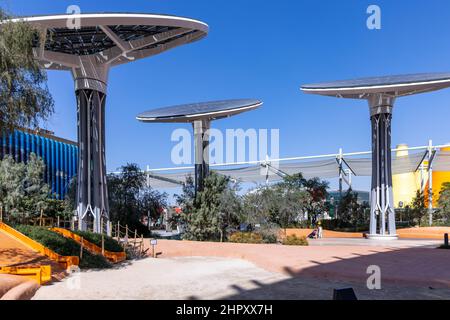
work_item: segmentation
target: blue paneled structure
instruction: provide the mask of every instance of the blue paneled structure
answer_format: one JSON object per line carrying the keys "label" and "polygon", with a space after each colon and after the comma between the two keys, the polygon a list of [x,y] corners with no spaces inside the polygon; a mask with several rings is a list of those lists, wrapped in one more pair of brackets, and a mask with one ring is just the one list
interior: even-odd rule
{"label": "blue paneled structure", "polygon": [[38,157],[42,158],[46,166],[44,177],[44,181],[50,186],[55,198],[63,200],[68,190],[68,187],[73,177],[77,176],[78,162],[78,148],[75,142],[60,138],[55,136],[50,132],[41,130],[37,131],[24,129],[20,130],[15,130],[11,133],[5,132],[0,132],[0,159],[2,159],[7,155],[11,155],[15,161],[27,163],[30,153],[35,153]]}

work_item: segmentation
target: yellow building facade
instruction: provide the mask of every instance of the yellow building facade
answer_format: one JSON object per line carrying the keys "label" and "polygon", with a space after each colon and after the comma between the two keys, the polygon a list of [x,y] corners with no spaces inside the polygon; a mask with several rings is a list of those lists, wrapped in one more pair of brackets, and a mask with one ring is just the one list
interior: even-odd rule
{"label": "yellow building facade", "polygon": [[[423,169],[416,172],[412,172],[393,175],[393,190],[394,204],[395,208],[404,207],[411,204],[412,201],[416,194],[417,190],[421,190],[421,185],[423,182],[423,188],[427,203],[428,201],[428,189],[429,185],[428,176],[428,162],[424,160]],[[442,188],[442,184],[445,182],[450,182],[450,172],[437,171],[433,170],[432,176],[433,196],[433,207],[436,207],[440,192]],[[397,146],[396,157],[406,157],[409,155],[408,150],[408,145],[402,144]],[[442,148],[441,151],[449,152],[450,148]]]}

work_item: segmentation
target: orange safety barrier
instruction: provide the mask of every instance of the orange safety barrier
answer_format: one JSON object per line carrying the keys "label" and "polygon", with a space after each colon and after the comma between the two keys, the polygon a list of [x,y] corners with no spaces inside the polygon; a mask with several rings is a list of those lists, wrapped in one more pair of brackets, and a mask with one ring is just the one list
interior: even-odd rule
{"label": "orange safety barrier", "polygon": [[113,252],[105,250],[104,249],[102,253],[102,248],[88,241],[77,234],[72,232],[69,230],[61,228],[51,228],[51,230],[60,234],[67,238],[69,238],[79,243],[83,242],[83,247],[95,254],[101,254],[111,262],[116,263],[126,260],[126,253],[122,251],[123,252]]}
{"label": "orange safety barrier", "polygon": [[0,273],[7,274],[15,275],[24,276],[31,279],[36,281],[40,285],[44,284],[51,281],[51,266],[46,264],[45,266],[35,267],[0,267]]}
{"label": "orange safety barrier", "polygon": [[27,245],[33,249],[48,257],[52,260],[60,264],[67,269],[73,265],[78,266],[79,264],[79,257],[75,256],[63,256],[58,254],[50,249],[30,238],[26,236],[18,231],[2,222],[0,222],[0,229]]}

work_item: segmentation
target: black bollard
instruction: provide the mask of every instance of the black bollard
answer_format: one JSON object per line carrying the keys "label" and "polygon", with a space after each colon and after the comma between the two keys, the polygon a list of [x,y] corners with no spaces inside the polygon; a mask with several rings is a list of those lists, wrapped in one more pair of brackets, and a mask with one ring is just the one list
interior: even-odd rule
{"label": "black bollard", "polygon": [[357,298],[353,289],[354,288],[347,288],[343,289],[334,289],[333,294],[333,300],[357,300]]}
{"label": "black bollard", "polygon": [[445,233],[444,236],[444,246],[448,247],[449,245],[449,240],[448,233]]}

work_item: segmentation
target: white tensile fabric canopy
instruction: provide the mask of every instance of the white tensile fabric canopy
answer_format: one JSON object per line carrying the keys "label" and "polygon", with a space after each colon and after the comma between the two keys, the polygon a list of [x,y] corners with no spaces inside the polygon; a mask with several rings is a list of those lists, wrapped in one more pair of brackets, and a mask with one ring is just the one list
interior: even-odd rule
{"label": "white tensile fabric canopy", "polygon": [[[310,178],[317,177],[323,179],[339,178],[341,172],[358,176],[371,176],[372,172],[372,161],[370,152],[363,152],[356,155],[352,154],[332,157],[333,156],[324,156],[325,159],[315,160],[298,160],[286,160],[280,159],[276,161],[262,161],[256,164],[242,165],[234,165],[230,164],[218,165],[212,165],[211,170],[223,175],[230,176],[233,180],[245,183],[252,183],[256,184],[277,182],[287,175],[292,175],[300,173],[306,178]],[[176,167],[171,169],[156,169],[148,171],[148,180],[152,188],[174,188],[182,186],[186,179],[190,174],[193,178],[194,172],[193,168],[185,168],[179,171]],[[423,163],[428,160],[428,149],[417,150],[405,156],[396,156],[394,150],[392,160],[392,170],[394,175],[418,171]],[[444,151],[434,150],[435,154],[433,158],[433,171],[450,171],[450,151]],[[315,156],[314,158],[320,158],[320,156]],[[426,162],[424,167],[426,170]]]}

